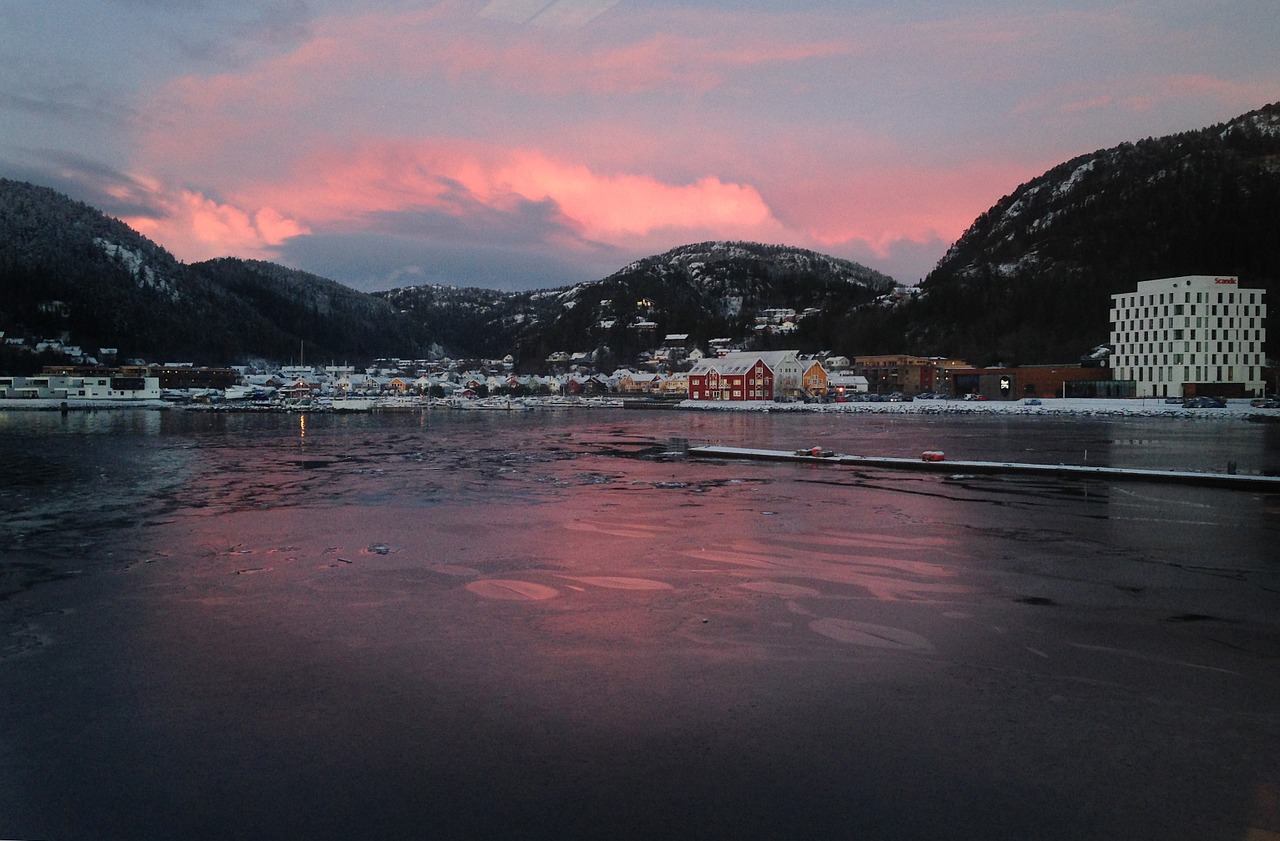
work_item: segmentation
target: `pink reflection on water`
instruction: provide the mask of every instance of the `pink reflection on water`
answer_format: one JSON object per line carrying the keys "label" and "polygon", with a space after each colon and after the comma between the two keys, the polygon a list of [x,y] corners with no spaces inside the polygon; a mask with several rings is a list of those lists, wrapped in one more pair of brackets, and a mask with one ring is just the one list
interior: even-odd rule
{"label": "pink reflection on water", "polygon": [[[887,656],[935,655],[938,640],[953,632],[941,606],[973,598],[974,588],[961,579],[967,549],[925,514],[940,502],[923,495],[895,501],[911,510],[852,504],[885,499],[885,492],[794,481],[801,471],[757,465],[717,465],[579,458],[506,468],[480,493],[475,470],[436,470],[436,462],[385,459],[334,489],[327,483],[336,463],[312,467],[293,452],[280,452],[221,491],[211,486],[196,495],[212,506],[187,512],[165,532],[199,561],[184,574],[183,593],[213,612],[206,618],[243,628],[285,622],[311,638],[383,651],[394,663],[401,648],[429,649],[445,660],[487,662],[474,647],[485,640],[503,640],[503,658],[588,657],[596,666],[629,681],[625,658],[680,652],[696,657],[735,655],[762,662],[815,641],[825,646],[805,656],[839,656],[833,643]],[[465,502],[415,507],[397,489],[430,481],[440,487],[442,499],[465,491]],[[411,440],[400,447],[410,452],[423,445]]]}

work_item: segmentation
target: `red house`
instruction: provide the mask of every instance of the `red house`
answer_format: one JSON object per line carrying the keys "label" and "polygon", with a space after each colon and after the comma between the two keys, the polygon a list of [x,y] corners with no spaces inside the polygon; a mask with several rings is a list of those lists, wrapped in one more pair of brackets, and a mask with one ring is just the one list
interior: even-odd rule
{"label": "red house", "polygon": [[689,398],[695,400],[725,400],[732,401],[773,400],[775,372],[758,356],[734,355],[717,359],[707,359],[698,363],[689,373]]}

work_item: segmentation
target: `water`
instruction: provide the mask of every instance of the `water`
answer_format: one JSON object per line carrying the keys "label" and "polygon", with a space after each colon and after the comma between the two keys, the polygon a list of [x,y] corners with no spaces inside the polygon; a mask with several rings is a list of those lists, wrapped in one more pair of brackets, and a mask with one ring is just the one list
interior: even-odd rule
{"label": "water", "polygon": [[686,443],[909,456],[940,448],[953,458],[1087,463],[1179,469],[1273,471],[1280,459],[1274,426],[1160,419],[825,416],[602,411],[351,416],[107,412],[65,415],[0,412],[0,786],[0,837],[767,838],[826,837],[1245,838],[1250,830],[1280,831],[1280,627],[1280,499],[1243,492],[1167,486],[939,476],[792,465],[684,461]]}

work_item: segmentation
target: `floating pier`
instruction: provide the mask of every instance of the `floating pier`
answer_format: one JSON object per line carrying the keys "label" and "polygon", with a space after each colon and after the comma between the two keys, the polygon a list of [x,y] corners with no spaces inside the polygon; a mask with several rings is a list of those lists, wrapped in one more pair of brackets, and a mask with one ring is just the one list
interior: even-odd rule
{"label": "floating pier", "polygon": [[688,447],[687,456],[695,458],[718,459],[741,459],[917,471],[948,474],[1014,474],[1061,478],[1172,483],[1258,491],[1266,493],[1280,493],[1280,476],[1227,473],[1215,473],[1076,465],[950,460],[936,458],[936,451],[930,451],[920,459],[833,454],[828,451],[783,451],[719,446]]}

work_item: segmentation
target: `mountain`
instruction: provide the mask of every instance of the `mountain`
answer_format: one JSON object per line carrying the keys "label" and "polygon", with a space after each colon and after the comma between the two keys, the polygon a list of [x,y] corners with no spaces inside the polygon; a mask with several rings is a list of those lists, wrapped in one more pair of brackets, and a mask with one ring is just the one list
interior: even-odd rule
{"label": "mountain", "polygon": [[532,320],[531,311],[536,310],[540,292],[508,292],[479,288],[462,288],[443,285],[421,285],[371,293],[373,297],[383,300],[400,315],[409,320],[434,352],[456,357],[500,358],[513,352],[516,333]]}
{"label": "mountain", "polygon": [[[316,360],[368,360],[379,357],[396,356],[412,358],[421,354],[424,342],[422,327],[394,310],[386,301],[319,276],[264,261],[222,258],[191,265],[193,271],[243,302],[285,336],[290,344],[284,349],[286,358],[302,352],[305,344],[305,358]],[[282,358],[278,349],[273,358]]]}
{"label": "mountain", "polygon": [[[211,354],[234,350],[242,339],[241,332],[261,331],[266,325],[251,309],[236,307],[221,290],[202,281],[161,248],[117,220],[51,190],[24,183],[0,179],[0,276],[4,281],[4,294],[0,302],[0,326],[9,336],[26,331],[41,337],[67,337],[84,346],[118,346],[123,354],[150,353],[195,354],[206,349]],[[233,317],[229,324],[203,324],[201,312],[229,311]]]}
{"label": "mountain", "polygon": [[752,337],[756,314],[769,307],[843,311],[897,288],[892,279],[856,264],[800,249],[744,243],[713,242],[690,245],[632,263],[607,278],[566,288],[515,293],[436,286],[409,287],[370,295],[318,276],[266,262],[225,258],[187,265],[122,222],[45,187],[0,178],[0,330],[12,337],[57,338],[92,349],[104,346],[119,348],[120,356],[226,364],[258,358],[366,361],[383,355],[418,358],[432,353],[493,358],[513,353],[531,369],[556,350],[596,350],[602,363],[628,363],[668,333],[687,333],[696,343],[723,336],[740,341]]}
{"label": "mountain", "polygon": [[0,298],[0,331],[11,337],[63,338],[93,350],[104,345],[118,348],[120,356],[226,364],[256,357],[284,360],[298,357],[304,342],[316,358],[332,355],[361,357],[395,353],[412,355],[420,349],[413,325],[380,300],[328,280],[267,263],[229,259],[187,265],[123,223],[45,187],[0,178],[0,272],[4,293]]}
{"label": "mountain", "polygon": [[[317,276],[268,263],[227,258],[186,266],[123,223],[46,188],[0,179],[0,329],[12,335],[67,336],[76,344],[119,346],[122,355],[226,363],[257,357],[291,360],[305,344],[307,358],[358,361],[380,356],[422,357],[431,353],[492,358],[512,353],[526,370],[538,368],[553,351],[592,352],[599,367],[629,363],[673,333],[704,347],[712,338],[843,354],[898,353],[960,357],[981,365],[1073,362],[1108,340],[1110,296],[1146,279],[1187,274],[1239,275],[1241,286],[1267,289],[1273,308],[1280,299],[1280,103],[1209,128],[1130,143],[1076,157],[1022,185],[979,217],[916,289],[903,289],[890,278],[854,263],[787,246],[717,241],[689,245],[634,262],[606,278],[560,289],[515,293],[436,286],[409,287],[368,295]],[[770,309],[797,311],[796,331],[779,334],[757,329],[757,319]]]}
{"label": "mountain", "polygon": [[1280,302],[1280,104],[1273,104],[1210,128],[1128,143],[1071,159],[1023,185],[980,216],[921,283],[919,295],[891,311],[866,309],[839,317],[827,329],[857,338],[854,349],[958,356],[976,364],[1069,362],[1108,340],[1110,294],[1133,289],[1139,280],[1192,274],[1239,275],[1241,287],[1266,288],[1272,308]]}
{"label": "mountain", "polygon": [[756,316],[769,308],[841,312],[876,299],[900,287],[891,278],[855,263],[797,248],[741,242],[706,242],[684,246],[632,263],[604,279],[582,283],[564,289],[485,296],[469,289],[464,313],[460,311],[459,291],[438,287],[412,287],[378,294],[421,320],[432,319],[432,334],[441,334],[446,310],[460,331],[507,337],[519,360],[534,367],[556,351],[591,351],[600,366],[631,362],[641,352],[656,347],[666,334],[687,334],[691,342],[704,346],[709,339],[723,337],[738,341],[750,340],[755,334]]}

